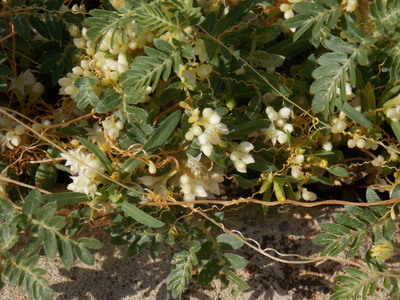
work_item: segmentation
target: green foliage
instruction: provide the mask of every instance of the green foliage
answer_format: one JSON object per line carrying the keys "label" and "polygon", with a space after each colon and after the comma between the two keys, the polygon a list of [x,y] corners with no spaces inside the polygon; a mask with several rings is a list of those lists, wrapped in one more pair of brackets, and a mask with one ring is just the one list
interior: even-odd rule
{"label": "green foliage", "polygon": [[165,82],[169,77],[172,69],[177,73],[179,69],[180,57],[180,51],[179,47],[176,48],[170,44],[160,39],[155,39],[154,42],[155,48],[145,47],[144,50],[147,56],[140,56],[136,58],[130,70],[127,71],[122,74],[119,79],[121,86],[124,90],[126,101],[131,104],[136,104],[145,95],[146,89],[150,85],[153,91],[161,78]]}
{"label": "green foliage", "polygon": [[361,299],[367,299],[367,296],[371,296],[375,294],[377,283],[377,278],[370,278],[367,273],[354,268],[348,267],[343,268],[348,275],[335,276],[334,280],[342,284],[340,285],[333,285],[332,288],[336,291],[330,298],[331,300],[344,299],[353,299],[357,298],[361,296]]}
{"label": "green foliage", "polygon": [[[365,240],[370,239],[374,243],[384,239],[388,241],[393,241],[394,237],[393,230],[394,223],[390,216],[388,208],[382,205],[377,206],[371,206],[368,210],[354,206],[345,206],[346,210],[351,216],[345,214],[335,213],[333,217],[336,223],[322,223],[321,227],[324,233],[318,235],[313,239],[313,243],[317,245],[327,245],[321,252],[321,256],[329,255],[336,256],[343,253],[350,258],[354,258],[358,254],[360,254],[360,248]],[[378,282],[382,275],[371,273],[372,274],[350,267],[342,267],[348,275],[340,275],[333,278],[340,284],[331,286],[336,291],[329,299],[353,299],[361,295],[362,299],[366,299],[367,295],[373,296],[375,294]],[[381,201],[376,191],[367,188],[366,198],[369,203]],[[370,263],[369,268],[382,270],[382,266],[376,267],[376,261],[370,257],[369,260]],[[394,282],[393,288],[396,286]]]}
{"label": "green foliage", "polygon": [[315,3],[305,2],[301,2],[293,4],[293,8],[298,14],[282,23],[289,28],[297,28],[292,41],[296,41],[311,29],[311,43],[316,47],[318,47],[320,43],[320,32],[324,25],[328,26],[329,29],[333,29],[336,25],[342,9],[336,0],[328,1],[320,1],[316,0]]}
{"label": "green foliage", "polygon": [[171,273],[168,276],[166,280],[168,290],[171,290],[173,298],[175,298],[181,295],[189,281],[192,276],[192,272],[193,266],[197,264],[196,252],[200,251],[200,243],[196,241],[193,241],[189,248],[186,250],[181,251],[174,254],[174,261],[175,266]]}
{"label": "green foliage", "polygon": [[47,280],[43,276],[46,272],[46,270],[39,268],[35,267],[38,261],[39,257],[38,255],[30,256],[26,252],[22,250],[16,256],[9,259],[8,262],[9,263],[2,273],[2,277],[7,277],[10,283],[11,284],[20,286],[24,288],[30,298],[39,299],[50,299],[53,292],[51,288],[48,285]]}
{"label": "green foliage", "polygon": [[375,189],[388,191],[391,198],[400,198],[399,172],[400,102],[400,3],[394,0],[357,1],[318,0],[289,3],[278,1],[105,0],[86,13],[84,7],[60,0],[35,1],[14,0],[0,2],[0,176],[0,262],[1,279],[25,288],[30,298],[47,299],[53,294],[44,277],[44,271],[36,267],[39,254],[53,260],[58,256],[66,269],[70,271],[76,258],[89,266],[95,263],[91,250],[103,247],[101,242],[80,235],[85,227],[101,220],[114,245],[128,245],[127,256],[133,256],[146,249],[155,260],[166,243],[173,254],[174,264],[166,282],[174,298],[181,296],[194,274],[202,286],[217,280],[235,296],[250,287],[235,272],[249,263],[239,250],[248,238],[229,231],[223,221],[225,206],[236,204],[231,186],[239,188],[241,202],[260,200],[267,215],[269,201],[309,201],[330,199],[332,187],[347,186],[365,192],[369,208],[345,205],[345,212],[333,214],[333,221],[321,224],[322,233],[313,238],[314,244],[323,246],[320,256],[340,256],[350,260],[357,259],[360,268],[344,267],[345,274],[335,278],[333,299],[351,299],[373,295],[382,282],[395,299],[399,292],[399,280],[390,277],[390,268],[384,263],[394,252],[392,243],[397,233],[398,205],[375,205],[381,200]]}

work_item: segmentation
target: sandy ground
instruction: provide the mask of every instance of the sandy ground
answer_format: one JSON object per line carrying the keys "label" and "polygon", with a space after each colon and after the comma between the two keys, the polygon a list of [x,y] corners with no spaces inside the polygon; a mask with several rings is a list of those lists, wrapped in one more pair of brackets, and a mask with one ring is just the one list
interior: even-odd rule
{"label": "sandy ground", "polygon": [[[53,299],[84,300],[129,300],[150,299],[163,300],[172,298],[164,282],[171,269],[172,262],[170,256],[172,248],[165,246],[157,260],[152,260],[146,251],[132,258],[125,257],[126,247],[116,247],[109,244],[107,236],[93,231],[92,236],[100,239],[105,243],[105,247],[99,250],[95,255],[96,260],[94,266],[89,266],[76,262],[71,271],[64,270],[58,258],[51,262],[44,258],[40,259],[39,266],[47,270],[51,288],[56,292]],[[314,299],[319,300],[328,299],[332,291],[329,287],[333,277],[340,269],[339,265],[332,263],[325,263],[317,267],[313,265],[291,265],[278,263],[260,254],[249,248],[244,247],[240,252],[250,261],[246,268],[237,273],[247,281],[251,288],[235,298],[226,290],[222,290],[218,280],[213,281],[209,287],[200,287],[195,283],[191,283],[180,299],[191,299],[206,300],[217,299],[221,300],[230,299],[248,300],[269,299],[273,300],[296,299]],[[307,256],[316,256],[321,248],[312,245],[312,238],[318,231],[318,222],[325,222],[332,215],[333,208],[323,209],[319,208],[309,209],[288,207],[279,209],[271,208],[269,214],[265,216],[261,213],[260,208],[255,206],[229,212],[225,221],[226,228],[239,230],[247,237],[253,238],[264,248],[268,247],[276,249],[282,253],[295,253]],[[28,298],[15,287],[7,286],[0,291],[0,300],[20,300]],[[387,294],[381,290],[378,295],[370,299],[388,299]],[[198,276],[195,271],[194,277]]]}

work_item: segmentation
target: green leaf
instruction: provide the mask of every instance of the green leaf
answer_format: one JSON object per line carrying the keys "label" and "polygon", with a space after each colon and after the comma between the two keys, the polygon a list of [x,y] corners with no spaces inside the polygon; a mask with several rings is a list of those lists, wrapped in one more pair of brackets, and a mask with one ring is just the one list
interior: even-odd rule
{"label": "green leaf", "polygon": [[255,163],[250,164],[249,163],[248,168],[254,170],[261,172],[272,172],[277,170],[277,167],[272,163],[263,158],[261,155],[253,155],[253,157],[255,161]]}
{"label": "green leaf", "polygon": [[274,68],[278,67],[282,65],[285,59],[283,56],[268,53],[268,52],[261,50],[257,50],[251,53],[250,59],[254,61],[254,63],[260,67],[265,68]]}
{"label": "green leaf", "polygon": [[333,234],[329,233],[324,233],[318,235],[313,238],[313,244],[318,245],[323,245],[330,244],[332,241],[337,240],[337,236]]}
{"label": "green leaf", "polygon": [[[366,198],[368,203],[372,203],[381,201],[380,197],[378,195],[372,188],[368,188],[366,192]],[[370,206],[369,208],[376,216],[381,217],[382,217],[387,213],[388,209],[383,205],[377,205],[375,206]]]}
{"label": "green leaf", "polygon": [[340,53],[330,52],[325,54],[324,54],[317,59],[318,64],[323,65],[329,65],[337,63],[342,65],[346,63],[348,60],[348,58],[346,54]]}
{"label": "green leaf", "polygon": [[296,15],[293,17],[284,21],[283,24],[285,26],[289,28],[296,28],[301,26],[307,23],[312,17],[313,16],[309,15],[299,14],[300,15]]}
{"label": "green leaf", "polygon": [[63,192],[61,193],[45,194],[40,196],[43,202],[43,203],[56,202],[58,207],[75,204],[88,201],[88,199],[87,195],[83,193],[67,192]]}
{"label": "green leaf", "polygon": [[62,14],[61,16],[64,21],[73,24],[78,24],[82,23],[85,19],[85,17],[83,14],[79,13],[74,13],[71,11],[67,11],[63,13]]}
{"label": "green leaf", "polygon": [[54,232],[47,230],[46,229],[43,233],[43,239],[44,249],[47,256],[50,260],[53,260],[55,257],[57,253],[57,240],[56,235]]}
{"label": "green leaf", "polygon": [[130,69],[120,75],[118,79],[121,86],[126,94],[128,94],[128,99],[132,97],[131,101],[127,100],[128,102],[133,104],[138,102],[142,97],[146,95],[146,90],[149,85],[152,89],[154,91],[160,79],[167,80],[171,71],[171,67],[177,74],[179,72],[180,60],[180,49],[176,48],[164,41],[156,39],[153,41],[157,49],[146,48],[149,56],[137,56],[134,61]]}
{"label": "green leaf", "polygon": [[35,215],[38,210],[41,203],[41,196],[40,191],[36,188],[33,190],[26,196],[24,204],[22,208],[22,213],[27,214],[25,215],[30,216]]}
{"label": "green leaf", "polygon": [[294,3],[293,8],[293,10],[297,12],[297,13],[304,14],[318,15],[320,13],[325,11],[325,8],[321,5],[317,3],[304,2],[300,2],[298,3]]}
{"label": "green leaf", "polygon": [[343,214],[335,213],[333,216],[336,222],[349,228],[353,230],[360,230],[364,228],[365,228],[365,224],[355,219]]}
{"label": "green leaf", "polygon": [[17,230],[16,226],[13,225],[9,223],[0,223],[0,253],[2,254],[12,248],[14,245],[18,240]]}
{"label": "green leaf", "polygon": [[25,40],[29,40],[31,37],[31,32],[30,25],[27,20],[25,16],[25,15],[15,13],[11,18],[16,31],[17,31],[20,36]]}
{"label": "green leaf", "polygon": [[39,221],[46,221],[53,217],[57,209],[57,203],[55,202],[50,202],[45,205],[37,212],[36,216]]}
{"label": "green leaf", "polygon": [[131,257],[136,255],[142,251],[148,244],[149,240],[149,238],[147,235],[143,235],[138,237],[132,242],[128,248],[127,253],[128,257]]}
{"label": "green leaf", "polygon": [[200,249],[196,254],[197,258],[200,262],[204,263],[209,260],[210,260],[213,253],[213,244],[211,241],[207,241],[203,243],[202,244]]}
{"label": "green leaf", "polygon": [[96,106],[100,104],[100,101],[98,97],[94,91],[92,90],[95,85],[96,85],[97,79],[95,78],[84,77],[80,77],[74,80],[74,86],[80,89],[78,91],[74,96],[73,98],[77,103],[77,108],[80,110],[84,110],[89,104],[93,107],[98,107]]}
{"label": "green leaf", "polygon": [[147,117],[148,119],[148,114],[144,109],[136,107],[131,106],[127,106],[126,109],[127,116],[130,121],[133,122],[137,122],[146,121]]}
{"label": "green leaf", "polygon": [[79,140],[82,145],[84,146],[91,152],[96,156],[110,174],[114,173],[113,172],[113,169],[110,161],[106,155],[100,150],[98,146],[86,139],[82,137],[78,137]]}
{"label": "green leaf", "polygon": [[158,256],[160,249],[161,246],[164,240],[164,238],[162,234],[158,233],[155,237],[152,238],[150,248],[150,254],[152,258],[152,259],[156,259]]}
{"label": "green leaf", "polygon": [[227,14],[219,19],[217,23],[213,29],[212,32],[213,35],[216,36],[218,35],[228,28],[229,28],[253,7],[255,1],[251,0],[247,0],[241,2],[237,5],[231,8]]}
{"label": "green leaf", "polygon": [[49,219],[47,223],[49,227],[51,227],[55,230],[57,231],[62,229],[66,224],[64,217],[60,216],[56,216],[50,219]]}
{"label": "green leaf", "polygon": [[327,168],[327,170],[332,174],[341,177],[348,177],[350,176],[348,171],[344,168],[339,166],[332,166]]}
{"label": "green leaf", "polygon": [[165,223],[159,220],[158,220],[144,212],[135,206],[129,203],[130,202],[123,201],[120,207],[121,209],[124,213],[138,222],[144,225],[154,228],[158,228],[162,227],[166,224]]}
{"label": "green leaf", "polygon": [[[367,128],[367,129],[371,129],[373,128],[372,124],[362,113],[358,111],[347,102],[342,102],[339,98],[335,103],[336,106],[342,111],[351,119],[355,122]],[[341,89],[344,90],[344,88]]]}
{"label": "green leaf", "polygon": [[221,270],[223,266],[221,265],[219,260],[218,258],[214,258],[208,262],[200,272],[198,278],[198,280],[199,284],[204,286],[209,284],[213,279],[214,277],[218,275]]}
{"label": "green leaf", "polygon": [[74,261],[74,257],[73,250],[71,245],[66,239],[62,238],[61,237],[58,241],[58,249],[59,253],[62,263],[67,270],[69,271],[72,267]]}
{"label": "green leaf", "polygon": [[103,243],[97,240],[92,238],[82,237],[83,238],[79,238],[77,241],[78,244],[82,244],[85,247],[92,249],[99,249],[103,247]]}
{"label": "green leaf", "polygon": [[47,163],[42,163],[37,170],[35,176],[35,185],[41,187],[45,189],[49,189],[53,187],[56,183],[58,178],[58,173],[56,169],[53,164]]}
{"label": "green leaf", "polygon": [[181,111],[175,111],[164,120],[160,123],[158,127],[143,146],[143,148],[147,151],[153,150],[153,149],[161,147],[170,137],[178,124],[180,120],[181,115]]}
{"label": "green leaf", "polygon": [[374,223],[377,219],[377,218],[371,211],[354,206],[345,206],[346,211],[353,215],[357,217],[361,220],[370,223]]}
{"label": "green leaf", "polygon": [[10,221],[16,214],[16,212],[12,204],[9,200],[3,199],[5,198],[0,197],[0,224],[4,222]]}
{"label": "green leaf", "polygon": [[326,223],[324,223],[320,225],[321,227],[324,231],[338,235],[348,235],[350,234],[350,230],[346,227],[342,225],[338,224]]}
{"label": "green leaf", "polygon": [[49,34],[48,29],[45,22],[38,16],[34,15],[30,15],[29,19],[30,21],[31,26],[41,35],[46,38],[50,40],[52,39],[51,35]]}
{"label": "green leaf", "polygon": [[223,256],[227,261],[232,268],[235,269],[241,269],[245,267],[248,263],[248,261],[240,255],[228,253],[223,254]]}
{"label": "green leaf", "polygon": [[6,92],[7,90],[7,84],[5,79],[0,77],[0,92]]}
{"label": "green leaf", "polygon": [[229,136],[234,137],[242,136],[246,136],[251,133],[255,132],[259,130],[264,129],[269,127],[271,122],[267,119],[257,119],[238,124],[235,128],[235,130],[230,132]]}
{"label": "green leaf", "polygon": [[238,289],[243,291],[249,289],[250,287],[243,279],[239,277],[233,272],[229,270],[224,273],[228,276],[228,278],[231,284],[238,288]]}
{"label": "green leaf", "polygon": [[248,189],[256,185],[258,181],[258,179],[247,179],[238,174],[233,174],[232,176],[237,183],[239,187],[246,189]]}
{"label": "green leaf", "polygon": [[61,7],[62,6],[64,1],[62,0],[48,0],[46,5],[46,9],[50,11],[58,11]]}
{"label": "green leaf", "polygon": [[331,35],[330,36],[322,41],[323,45],[327,48],[333,51],[338,53],[351,54],[355,52],[357,47],[355,44],[351,43],[344,42],[341,38]]}
{"label": "green leaf", "polygon": [[140,165],[141,164],[141,160],[134,158],[130,158],[126,160],[120,167],[123,171],[127,173],[131,173],[137,169]]}
{"label": "green leaf", "polygon": [[52,38],[53,39],[56,41],[60,41],[62,36],[62,30],[61,25],[59,20],[54,17],[50,15],[51,16],[47,16],[45,20],[45,24],[47,28],[48,32]]}
{"label": "green leaf", "polygon": [[360,280],[366,280],[368,278],[368,274],[364,272],[359,270],[352,267],[344,266],[343,268],[345,272],[352,276],[352,277],[357,279]]}
{"label": "green leaf", "polygon": [[254,40],[260,43],[268,43],[276,39],[281,33],[281,27],[278,25],[272,25],[270,26],[260,27],[256,29],[255,33],[254,34]]}
{"label": "green leaf", "polygon": [[121,104],[122,100],[122,99],[121,95],[114,90],[114,88],[110,87],[103,89],[103,90],[100,97],[100,102],[97,104],[96,109],[98,113],[105,113],[110,111],[117,107]]}
{"label": "green leaf", "polygon": [[74,248],[74,252],[78,259],[84,263],[88,265],[94,265],[94,257],[90,251],[84,247],[77,245]]}
{"label": "green leaf", "polygon": [[221,249],[226,250],[234,250],[238,249],[242,247],[244,243],[233,235],[234,234],[223,233],[217,237],[217,241],[220,245],[221,243]]}
{"label": "green leaf", "polygon": [[364,241],[366,234],[365,232],[359,232],[356,236],[356,237],[353,242],[350,246],[350,249],[348,254],[349,258],[354,258],[354,257],[358,252],[361,245]]}
{"label": "green leaf", "polygon": [[395,224],[393,220],[392,219],[388,219],[383,225],[382,232],[383,230],[383,236],[385,239],[390,240],[392,241],[394,238],[395,228]]}

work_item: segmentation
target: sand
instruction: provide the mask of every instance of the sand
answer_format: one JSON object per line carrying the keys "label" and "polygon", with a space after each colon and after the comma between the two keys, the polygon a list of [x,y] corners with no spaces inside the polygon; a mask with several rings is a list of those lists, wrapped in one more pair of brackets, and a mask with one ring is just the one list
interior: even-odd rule
{"label": "sand", "polygon": [[[52,299],[85,300],[106,300],[173,299],[166,287],[165,280],[169,273],[173,264],[171,257],[174,248],[165,245],[160,252],[160,257],[155,260],[151,259],[146,250],[135,257],[129,258],[125,256],[127,246],[113,246],[109,242],[106,234],[93,230],[88,233],[103,242],[106,246],[95,252],[95,265],[88,266],[76,261],[71,271],[66,271],[57,257],[53,262],[43,257],[39,260],[39,266],[47,270],[47,276],[51,287],[56,293]],[[182,294],[181,299],[197,299],[201,300],[216,299],[222,300],[229,299],[249,300],[266,299],[276,300],[293,299],[328,299],[332,292],[329,286],[333,280],[333,276],[342,270],[338,264],[329,262],[318,266],[314,264],[302,265],[285,264],[274,261],[245,246],[240,251],[243,256],[249,260],[249,265],[236,273],[246,280],[251,288],[235,298],[226,290],[221,289],[220,280],[214,280],[209,287],[201,287],[194,281],[190,283],[186,291]],[[317,256],[322,247],[312,245],[312,238],[319,230],[318,222],[323,222],[329,219],[335,209],[331,208],[318,208],[308,209],[296,207],[272,208],[266,217],[261,212],[259,207],[248,207],[227,213],[225,222],[226,228],[239,230],[246,236],[258,242],[262,248],[274,248],[283,253],[310,256]],[[14,287],[6,286],[0,292],[0,300],[20,300],[29,298]],[[388,299],[387,293],[381,290],[372,298],[380,300]],[[193,273],[194,278],[198,275],[198,270]]]}

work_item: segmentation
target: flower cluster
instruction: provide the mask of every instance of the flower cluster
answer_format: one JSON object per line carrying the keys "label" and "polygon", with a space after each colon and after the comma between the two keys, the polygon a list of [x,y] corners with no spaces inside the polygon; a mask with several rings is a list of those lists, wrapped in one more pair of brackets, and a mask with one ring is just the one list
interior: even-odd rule
{"label": "flower cluster", "polygon": [[185,139],[190,141],[197,137],[199,143],[201,147],[201,151],[208,157],[212,154],[213,149],[213,145],[217,145],[221,143],[221,139],[220,135],[225,135],[229,133],[227,126],[221,122],[221,118],[217,112],[210,108],[205,108],[202,112],[202,118],[199,117],[200,112],[199,109],[192,110],[190,113],[191,115],[189,121],[192,125],[188,132],[185,135]]}
{"label": "flower cluster", "polygon": [[366,139],[358,134],[359,133],[354,133],[351,138],[347,141],[347,146],[350,148],[354,148],[356,147],[360,149],[369,149],[376,150],[379,146],[379,145],[371,140],[367,139]]}
{"label": "flower cluster", "polygon": [[124,126],[124,123],[120,121],[115,122],[112,120],[105,120],[101,122],[103,126],[107,132],[108,136],[112,139],[115,139],[119,137],[119,133],[121,129],[122,130]]}
{"label": "flower cluster", "polygon": [[330,123],[332,124],[331,131],[331,132],[335,134],[338,133],[340,134],[341,133],[346,129],[347,125],[346,120],[346,116],[344,112],[340,112],[339,115],[340,116],[335,116],[330,118]]}
{"label": "flower cluster", "polygon": [[193,66],[189,66],[185,65],[181,74],[181,80],[189,85],[194,85],[197,79],[201,81],[207,78],[212,71],[213,70],[212,66],[205,63],[208,59],[208,55],[205,47],[204,40],[200,39],[197,39],[194,44],[195,47],[193,48],[194,54],[199,58],[200,64]]}
{"label": "flower cluster", "polygon": [[294,155],[289,162],[289,164],[291,167],[291,176],[292,176],[297,179],[301,178],[303,176],[302,169],[302,165],[305,159],[304,154],[303,156],[304,150],[302,149],[298,149],[297,152],[298,153]]}
{"label": "flower cluster", "polygon": [[61,155],[66,161],[65,165],[70,167],[70,173],[75,176],[71,176],[72,182],[66,187],[70,190],[74,192],[81,192],[86,194],[91,197],[93,197],[97,194],[97,190],[99,182],[98,173],[105,171],[101,163],[94,154],[86,152],[81,146],[77,148],[72,150],[68,150],[68,153],[62,153]]}
{"label": "flower cluster", "polygon": [[44,87],[41,83],[37,81],[35,77],[29,69],[20,74],[17,78],[10,78],[11,83],[9,87],[9,91],[12,91],[16,95],[19,100],[22,100],[29,96],[30,100],[35,99],[41,96],[44,92]]}
{"label": "flower cluster", "polygon": [[386,260],[390,259],[394,254],[394,247],[392,243],[384,239],[381,239],[373,245],[370,251],[371,251],[371,256],[379,260],[385,261]]}
{"label": "flower cluster", "polygon": [[396,122],[400,121],[400,104],[388,109],[386,113],[386,116],[394,122]]}
{"label": "flower cluster", "polygon": [[271,121],[271,124],[268,129],[263,130],[266,136],[265,141],[271,140],[272,144],[275,145],[277,141],[281,144],[284,144],[288,142],[288,134],[292,133],[294,129],[292,124],[288,123],[288,121],[291,117],[292,111],[290,108],[286,107],[281,108],[277,113],[273,107],[270,106],[266,108],[266,113],[268,117]]}
{"label": "flower cluster", "polygon": [[254,145],[252,143],[245,141],[244,141],[239,144],[234,145],[234,151],[231,152],[230,158],[234,165],[237,171],[241,172],[242,173],[246,173],[247,171],[247,165],[250,164],[254,163],[255,161],[253,157],[249,152],[254,149]]}
{"label": "flower cluster", "polygon": [[0,152],[4,152],[5,148],[12,149],[20,145],[25,131],[25,127],[17,123],[13,120],[6,116],[0,113]]}
{"label": "flower cluster", "polygon": [[[132,20],[132,23],[127,25],[124,30],[108,31],[98,46],[92,39],[87,36],[87,28],[83,27],[81,31],[76,25],[72,25],[69,29],[70,34],[73,38],[74,45],[85,53],[84,57],[80,59],[80,65],[73,68],[71,72],[66,74],[66,77],[61,78],[58,82],[61,87],[60,94],[74,96],[78,90],[74,85],[74,80],[82,76],[100,78],[98,85],[106,87],[116,83],[119,75],[125,72],[129,67],[130,57],[134,56],[134,51],[142,49],[144,46],[153,42],[154,36],[152,32],[146,32],[139,36],[136,22]],[[100,94],[102,88],[98,88],[95,92]]]}
{"label": "flower cluster", "polygon": [[183,199],[186,201],[194,201],[198,197],[204,197],[211,196],[210,193],[214,195],[220,195],[220,191],[219,184],[224,180],[223,175],[217,168],[215,168],[209,172],[201,162],[201,153],[196,157],[194,157],[189,154],[187,155],[188,159],[185,165],[187,167],[188,171],[180,177],[179,181],[183,195]]}

